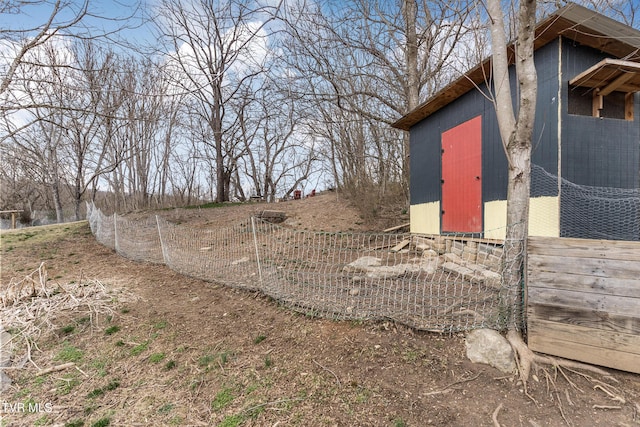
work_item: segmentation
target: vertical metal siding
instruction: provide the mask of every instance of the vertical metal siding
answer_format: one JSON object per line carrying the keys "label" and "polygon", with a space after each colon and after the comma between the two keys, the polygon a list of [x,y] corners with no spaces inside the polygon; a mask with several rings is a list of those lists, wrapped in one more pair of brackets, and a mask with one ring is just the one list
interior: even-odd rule
{"label": "vertical metal siding", "polygon": [[[494,105],[485,95],[489,92],[485,84],[476,89],[467,93],[411,128],[411,205],[441,200],[440,175],[440,139],[443,132],[477,116],[482,115],[482,192],[483,202],[499,200],[506,200],[508,172],[506,159],[500,137]],[[558,90],[557,75],[557,58],[558,42],[554,41],[535,52],[539,83],[536,120],[534,129],[533,152],[532,158],[534,163],[553,173],[557,170],[557,94]],[[515,77],[512,75],[513,95],[517,96]],[[539,194],[535,195],[557,195],[557,191],[552,194]]]}
{"label": "vertical metal siding", "polygon": [[[566,107],[569,89],[568,82],[573,77],[606,57],[602,52],[566,41],[566,45],[563,49],[563,69],[565,77],[562,90],[563,96],[562,127],[562,177],[572,183],[585,186],[631,189],[640,187],[640,98],[635,95],[634,121],[575,115],[569,115]],[[616,223],[621,225],[619,234],[616,238],[626,240],[636,240],[640,239],[635,230],[640,229],[640,215],[630,227],[631,218],[634,214],[620,210],[605,209],[606,204],[598,204],[587,199],[582,200],[570,199],[564,194],[561,198],[561,237],[602,238],[598,230],[603,225],[596,222],[598,218],[606,218],[608,227],[617,230]],[[587,224],[585,218],[594,220]],[[585,216],[583,211],[588,211],[589,215]]]}

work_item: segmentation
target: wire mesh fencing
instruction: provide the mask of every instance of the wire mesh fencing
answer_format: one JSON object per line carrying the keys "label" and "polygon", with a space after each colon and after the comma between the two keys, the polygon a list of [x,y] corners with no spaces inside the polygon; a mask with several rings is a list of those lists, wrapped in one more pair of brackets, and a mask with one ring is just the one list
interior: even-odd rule
{"label": "wire mesh fencing", "polygon": [[106,216],[91,203],[87,210],[91,230],[99,242],[115,250],[118,254],[134,260],[165,264],[175,271],[185,275],[234,287],[264,293],[291,309],[310,315],[334,319],[355,320],[388,319],[421,330],[450,333],[484,327],[503,329],[508,321],[515,318],[522,328],[522,308],[516,294],[502,285],[501,270],[504,259],[503,242],[457,236],[439,236],[404,234],[320,232],[292,229],[251,217],[239,225],[223,228],[205,229],[173,224],[159,216],[142,220],[131,220],[117,215]]}
{"label": "wire mesh fencing", "polygon": [[555,235],[562,237],[632,241],[640,241],[640,188],[622,188],[579,185],[557,175],[549,172],[537,165],[532,165],[531,192],[533,201],[542,199],[557,200],[555,204],[551,203],[546,205],[546,211],[539,211],[530,218],[530,229],[550,229],[549,222],[554,222]]}

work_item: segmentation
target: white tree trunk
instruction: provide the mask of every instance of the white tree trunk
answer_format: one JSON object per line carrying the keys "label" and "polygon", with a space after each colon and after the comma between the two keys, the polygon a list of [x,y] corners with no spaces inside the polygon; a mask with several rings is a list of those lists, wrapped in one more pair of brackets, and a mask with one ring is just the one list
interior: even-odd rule
{"label": "white tree trunk", "polygon": [[505,326],[510,330],[519,330],[523,325],[523,279],[529,206],[532,138],[536,104],[537,88],[537,79],[533,56],[533,48],[536,4],[536,0],[524,0],[520,2],[518,18],[518,34],[516,42],[516,71],[519,88],[518,111],[517,118],[514,112],[509,76],[509,65],[503,14],[499,0],[488,0],[488,8],[491,19],[491,30],[493,46],[493,69],[496,112],[501,136],[508,162],[507,227],[505,243],[505,261],[503,273],[503,280],[507,296],[505,303],[509,305],[509,314]]}
{"label": "white tree trunk", "polygon": [[518,31],[516,42],[516,73],[519,87],[518,116],[514,115],[508,71],[509,66],[503,15],[499,0],[488,0],[488,8],[491,20],[494,86],[497,119],[508,162],[507,226],[505,242],[505,257],[502,275],[504,291],[503,303],[508,314],[504,325],[508,331],[507,336],[519,358],[520,374],[525,385],[535,356],[524,343],[521,332],[524,327],[524,278],[526,243],[528,228],[532,139],[537,95],[537,79],[533,56],[534,48],[536,0],[524,0],[520,2],[517,25]]}

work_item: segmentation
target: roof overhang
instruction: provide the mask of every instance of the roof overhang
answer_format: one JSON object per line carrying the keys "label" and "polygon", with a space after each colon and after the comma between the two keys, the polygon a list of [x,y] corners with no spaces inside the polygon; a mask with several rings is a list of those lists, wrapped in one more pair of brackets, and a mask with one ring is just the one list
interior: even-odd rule
{"label": "roof overhang", "polygon": [[[626,58],[626,62],[640,61],[640,31],[579,5],[570,3],[537,24],[534,49],[538,49],[561,36],[581,44],[601,51],[616,58]],[[442,108],[469,91],[490,80],[491,72],[491,58],[487,58],[480,64],[462,76],[392,124],[393,127],[404,130],[408,130],[414,125]],[[513,64],[513,43],[508,47],[510,60]]]}
{"label": "roof overhang", "polygon": [[605,96],[614,91],[627,93],[631,93],[640,91],[640,63],[622,60],[607,58],[581,73],[570,81],[569,84],[574,87],[582,87],[596,89],[600,95]]}

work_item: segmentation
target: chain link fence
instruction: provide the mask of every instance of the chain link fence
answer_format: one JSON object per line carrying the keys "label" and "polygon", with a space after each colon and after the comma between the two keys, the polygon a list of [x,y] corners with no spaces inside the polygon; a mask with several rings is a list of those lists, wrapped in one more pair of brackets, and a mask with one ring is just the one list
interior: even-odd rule
{"label": "chain link fence", "polygon": [[517,319],[521,319],[522,307],[515,306],[510,294],[502,285],[500,271],[504,256],[502,243],[456,236],[321,232],[291,229],[252,217],[239,225],[225,228],[205,229],[173,224],[158,216],[142,220],[132,220],[116,215],[106,216],[92,204],[87,204],[88,219],[93,233],[98,241],[121,255],[134,260],[165,264],[176,272],[193,277],[234,287],[263,293],[292,309],[309,315],[335,319],[367,320],[374,319],[392,320],[420,330],[450,333],[484,327],[503,329],[506,321],[515,311]]}

